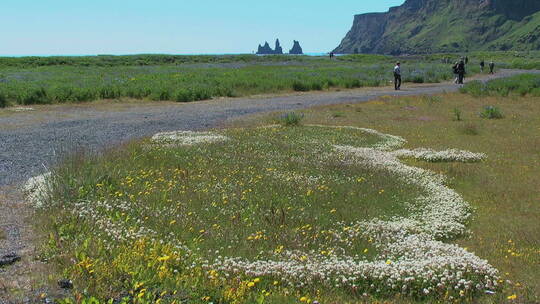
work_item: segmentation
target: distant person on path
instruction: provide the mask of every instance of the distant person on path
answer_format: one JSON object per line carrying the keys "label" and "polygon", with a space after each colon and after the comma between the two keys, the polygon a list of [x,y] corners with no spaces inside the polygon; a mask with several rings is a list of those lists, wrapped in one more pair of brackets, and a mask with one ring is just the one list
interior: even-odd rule
{"label": "distant person on path", "polygon": [[480,63],[481,74],[482,73],[484,72],[485,62],[483,58]]}
{"label": "distant person on path", "polygon": [[330,52],[329,56],[331,60],[332,59],[334,58],[334,52]]}
{"label": "distant person on path", "polygon": [[468,56],[466,56],[465,59],[465,64],[468,64],[469,58],[468,60]]}
{"label": "distant person on path", "polygon": [[455,62],[453,66],[452,67],[453,72],[455,77],[454,83],[457,84],[459,80],[458,73],[458,68],[459,62]]}
{"label": "distant person on path", "polygon": [[463,60],[461,60],[458,65],[457,67],[458,79],[458,84],[463,84],[464,78],[465,72],[466,74],[465,68],[465,64]]}
{"label": "distant person on path", "polygon": [[494,72],[495,64],[492,60],[489,65],[490,70],[490,74],[494,74]]}
{"label": "distant person on path", "polygon": [[395,67],[394,68],[394,78],[395,90],[400,90],[402,80],[401,77],[401,73],[400,62],[397,62]]}

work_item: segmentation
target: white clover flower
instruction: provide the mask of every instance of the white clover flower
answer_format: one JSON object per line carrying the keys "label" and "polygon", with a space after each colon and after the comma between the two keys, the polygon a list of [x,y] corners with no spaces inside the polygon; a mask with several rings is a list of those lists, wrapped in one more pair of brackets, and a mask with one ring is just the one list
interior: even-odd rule
{"label": "white clover flower", "polygon": [[205,143],[213,143],[227,141],[228,137],[211,132],[180,131],[173,131],[171,132],[164,132],[155,134],[150,140],[154,143],[169,146],[188,146]]}

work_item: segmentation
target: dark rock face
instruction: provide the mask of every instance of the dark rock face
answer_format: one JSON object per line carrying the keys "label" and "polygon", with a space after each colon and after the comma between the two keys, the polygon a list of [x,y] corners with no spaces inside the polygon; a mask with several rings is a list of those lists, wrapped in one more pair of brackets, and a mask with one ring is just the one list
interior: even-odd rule
{"label": "dark rock face", "polygon": [[375,13],[356,15],[351,29],[341,43],[333,52],[338,53],[352,53],[356,50],[361,53],[406,54],[413,54],[437,52],[459,52],[473,50],[531,50],[540,49],[540,41],[537,30],[540,26],[540,0],[408,0],[401,6],[391,8],[387,13]]}
{"label": "dark rock face", "polygon": [[289,52],[289,54],[299,55],[303,55],[303,50],[301,46],[300,45],[299,41],[294,40],[294,44],[292,48]]}
{"label": "dark rock face", "polygon": [[280,44],[279,39],[277,39],[275,45],[275,49],[272,49],[269,44],[268,42],[265,42],[264,46],[259,45],[258,48],[258,50],[256,54],[263,55],[283,54],[283,50]]}
{"label": "dark rock face", "polygon": [[279,39],[276,39],[275,46],[274,54],[283,54],[283,50],[281,46],[280,45]]}

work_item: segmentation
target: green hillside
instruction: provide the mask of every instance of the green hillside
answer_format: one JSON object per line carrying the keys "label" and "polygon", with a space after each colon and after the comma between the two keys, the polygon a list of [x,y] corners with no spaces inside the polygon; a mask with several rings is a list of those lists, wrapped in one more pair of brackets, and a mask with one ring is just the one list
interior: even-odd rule
{"label": "green hillside", "polygon": [[495,1],[461,0],[409,0],[399,7],[392,8],[386,13],[381,13],[357,15],[352,28],[334,52],[339,53],[356,53],[412,54],[425,53],[454,52],[480,50],[540,50],[540,0],[520,0],[516,1],[502,0]]}

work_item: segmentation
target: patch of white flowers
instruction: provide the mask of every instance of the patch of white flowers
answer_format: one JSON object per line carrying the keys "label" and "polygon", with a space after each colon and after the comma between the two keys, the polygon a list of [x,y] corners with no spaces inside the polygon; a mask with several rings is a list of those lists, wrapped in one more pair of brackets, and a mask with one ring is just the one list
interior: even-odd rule
{"label": "patch of white flowers", "polygon": [[39,208],[43,207],[47,198],[49,194],[51,173],[47,171],[47,173],[36,176],[31,178],[24,184],[22,189],[26,196],[28,200],[34,207]]}
{"label": "patch of white flowers", "polygon": [[252,261],[247,259],[228,257],[217,260],[209,267],[228,273],[237,273],[252,276],[265,276],[278,277],[290,285],[300,287],[313,283],[319,283],[338,288],[349,288],[356,292],[368,293],[393,292],[418,296],[433,294],[444,295],[451,299],[489,290],[497,287],[498,271],[486,261],[458,246],[442,242],[442,240],[463,235],[466,231],[465,224],[471,214],[470,207],[459,194],[444,184],[444,177],[427,170],[407,165],[399,161],[398,157],[413,157],[429,161],[481,161],[486,155],[456,150],[437,152],[425,149],[391,151],[403,145],[406,141],[401,137],[385,134],[369,129],[347,127],[380,136],[383,141],[370,149],[348,146],[334,146],[335,150],[345,163],[355,164],[360,163],[378,170],[385,170],[394,174],[405,183],[421,187],[424,191],[423,195],[417,198],[414,204],[409,204],[410,213],[408,217],[397,217],[387,220],[376,219],[354,223],[350,229],[339,229],[334,232],[334,237],[346,241],[360,236],[371,239],[379,251],[378,256],[371,262],[357,256],[325,256],[312,252],[285,252],[274,259]]}
{"label": "patch of white flowers", "polygon": [[227,141],[228,137],[211,132],[180,131],[174,131],[170,132],[164,132],[155,134],[151,139],[153,143],[165,145],[170,146],[187,146],[205,143],[211,143]]}
{"label": "patch of white flowers", "polygon": [[475,153],[468,151],[459,150],[455,149],[451,149],[443,151],[435,151],[431,149],[420,148],[415,150],[402,149],[392,152],[394,156],[406,158],[412,158],[425,161],[432,162],[478,162],[484,160],[486,157],[486,155],[482,153]]}

